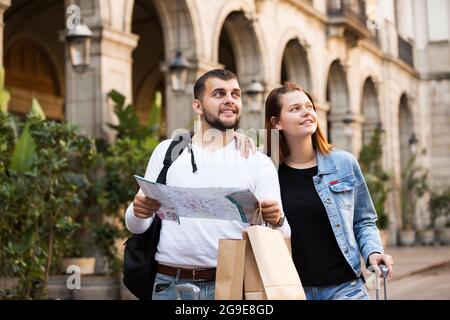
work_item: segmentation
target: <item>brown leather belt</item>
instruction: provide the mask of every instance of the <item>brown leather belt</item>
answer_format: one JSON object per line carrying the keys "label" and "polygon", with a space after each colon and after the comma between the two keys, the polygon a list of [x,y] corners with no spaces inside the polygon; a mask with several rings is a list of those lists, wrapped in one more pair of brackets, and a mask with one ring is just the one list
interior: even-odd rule
{"label": "brown leather belt", "polygon": [[216,268],[202,269],[184,269],[172,267],[160,264],[157,264],[157,272],[165,275],[172,276],[176,277],[179,269],[180,270],[179,279],[186,279],[196,281],[215,281],[216,272]]}

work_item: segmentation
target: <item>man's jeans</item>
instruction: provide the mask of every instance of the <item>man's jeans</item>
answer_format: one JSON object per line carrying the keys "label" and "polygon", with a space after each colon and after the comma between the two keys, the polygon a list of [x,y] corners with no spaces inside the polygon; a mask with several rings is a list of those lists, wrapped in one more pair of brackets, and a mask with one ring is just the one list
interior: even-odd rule
{"label": "man's jeans", "polygon": [[[356,280],[333,286],[315,287],[303,287],[308,300],[370,300],[370,296],[367,292],[365,285],[362,279]],[[175,277],[157,273],[153,292],[153,300],[177,300],[175,289],[177,285],[190,283],[200,288],[199,300],[214,300],[215,296],[215,281],[206,282],[190,281],[181,279],[177,281]],[[194,300],[194,295],[189,292],[181,292],[181,300]]]}
{"label": "man's jeans", "polygon": [[[157,273],[156,275],[152,299],[155,300],[177,300],[176,292],[175,288],[181,284],[191,284],[195,285],[200,288],[199,299],[202,300],[215,300],[215,281],[204,282],[196,281],[192,281],[180,279],[177,281],[176,277]],[[194,300],[194,295],[190,292],[180,292],[182,300]]]}
{"label": "man's jeans", "polygon": [[346,282],[338,285],[318,287],[304,287],[305,293],[308,300],[370,300],[370,296],[367,292],[365,285],[362,279]]}

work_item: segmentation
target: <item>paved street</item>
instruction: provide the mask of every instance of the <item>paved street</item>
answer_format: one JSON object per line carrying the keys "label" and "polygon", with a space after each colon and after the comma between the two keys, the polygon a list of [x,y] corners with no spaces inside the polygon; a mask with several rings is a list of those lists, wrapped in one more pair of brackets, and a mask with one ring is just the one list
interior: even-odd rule
{"label": "paved street", "polygon": [[[412,247],[408,248],[402,247],[388,247],[385,252],[394,256],[394,278],[388,280],[388,300],[413,300],[422,299],[427,300],[450,299],[450,246],[429,246],[427,247]],[[121,288],[122,299],[135,299],[122,283]],[[375,298],[375,290],[368,290],[374,300]],[[383,292],[380,297],[383,298]]]}
{"label": "paved street", "polygon": [[[450,263],[446,264],[446,265],[431,269],[431,270],[401,279],[397,281],[392,281],[388,286],[388,298],[391,300],[418,300],[416,299],[425,300],[440,300],[444,299],[446,300],[450,299]],[[375,293],[373,292],[373,297],[375,297]]]}
{"label": "paved street", "polygon": [[[420,247],[404,248],[398,247],[387,248],[386,252],[392,255],[395,261],[394,269],[395,273],[394,278],[388,281],[388,300],[402,300],[407,299],[416,300],[418,299],[423,300],[450,299],[450,246],[445,247]],[[375,290],[370,290],[371,297],[375,300]],[[380,297],[383,298],[383,292]]]}

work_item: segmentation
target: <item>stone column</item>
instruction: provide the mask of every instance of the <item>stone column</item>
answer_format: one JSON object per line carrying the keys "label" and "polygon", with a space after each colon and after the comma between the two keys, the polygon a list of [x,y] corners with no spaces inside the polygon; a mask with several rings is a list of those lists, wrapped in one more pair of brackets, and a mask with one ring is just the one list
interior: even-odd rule
{"label": "stone column", "polygon": [[327,116],[327,115],[330,110],[330,104],[325,101],[323,102],[316,103],[317,112],[321,129],[322,129],[323,134],[324,134],[326,138],[328,135]]}
{"label": "stone column", "polygon": [[9,8],[11,4],[11,0],[0,0],[0,60],[0,64],[3,65],[3,40],[4,24],[3,20],[4,12]]}
{"label": "stone column", "polygon": [[[352,113],[349,115],[345,113],[339,113],[337,114],[331,114],[329,119],[332,127],[332,137],[333,139],[332,144],[337,148],[345,150],[357,156],[359,151],[361,147],[361,130],[363,119],[363,117],[359,114]],[[344,119],[351,120],[351,123],[347,124],[344,123]]]}
{"label": "stone column", "polygon": [[194,121],[198,120],[192,108],[192,103],[194,98],[193,89],[195,82],[199,77],[211,69],[219,68],[222,66],[211,61],[201,60],[191,61],[189,62],[192,63],[192,68],[189,73],[187,86],[185,92],[173,92],[171,87],[169,70],[168,68],[170,61],[163,64],[160,68],[165,72],[166,90],[166,117],[167,127],[166,134],[167,138],[170,138],[175,130],[180,129],[186,129],[190,130],[193,129]]}

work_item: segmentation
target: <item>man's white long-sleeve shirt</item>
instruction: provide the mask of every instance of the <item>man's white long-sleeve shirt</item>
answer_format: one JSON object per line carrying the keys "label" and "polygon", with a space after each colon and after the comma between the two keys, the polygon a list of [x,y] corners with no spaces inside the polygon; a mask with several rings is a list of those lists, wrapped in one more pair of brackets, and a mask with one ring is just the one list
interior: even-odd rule
{"label": "man's white long-sleeve shirt", "polygon": [[[186,148],[179,157],[171,166],[167,174],[167,185],[172,186],[196,188],[219,187],[224,187],[246,188],[253,192],[258,200],[276,200],[282,208],[278,175],[275,167],[270,158],[259,152],[245,159],[236,148],[235,141],[213,152],[203,150],[200,146],[193,144],[192,148],[198,170],[193,174],[191,162],[191,155]],[[241,239],[243,230],[249,225],[236,221],[229,221],[210,219],[197,219],[180,217],[180,223],[163,220],[161,229],[160,238],[155,259],[162,264],[190,268],[216,268],[219,239]],[[168,139],[162,142],[157,146],[152,154],[147,167],[145,178],[155,182],[162,168],[165,154],[172,140]],[[126,210],[126,226],[133,233],[137,234],[145,232],[151,225],[153,218],[142,219],[135,216],[133,210],[133,202]],[[285,237],[290,237],[290,228],[286,219],[284,225],[279,229]]]}

